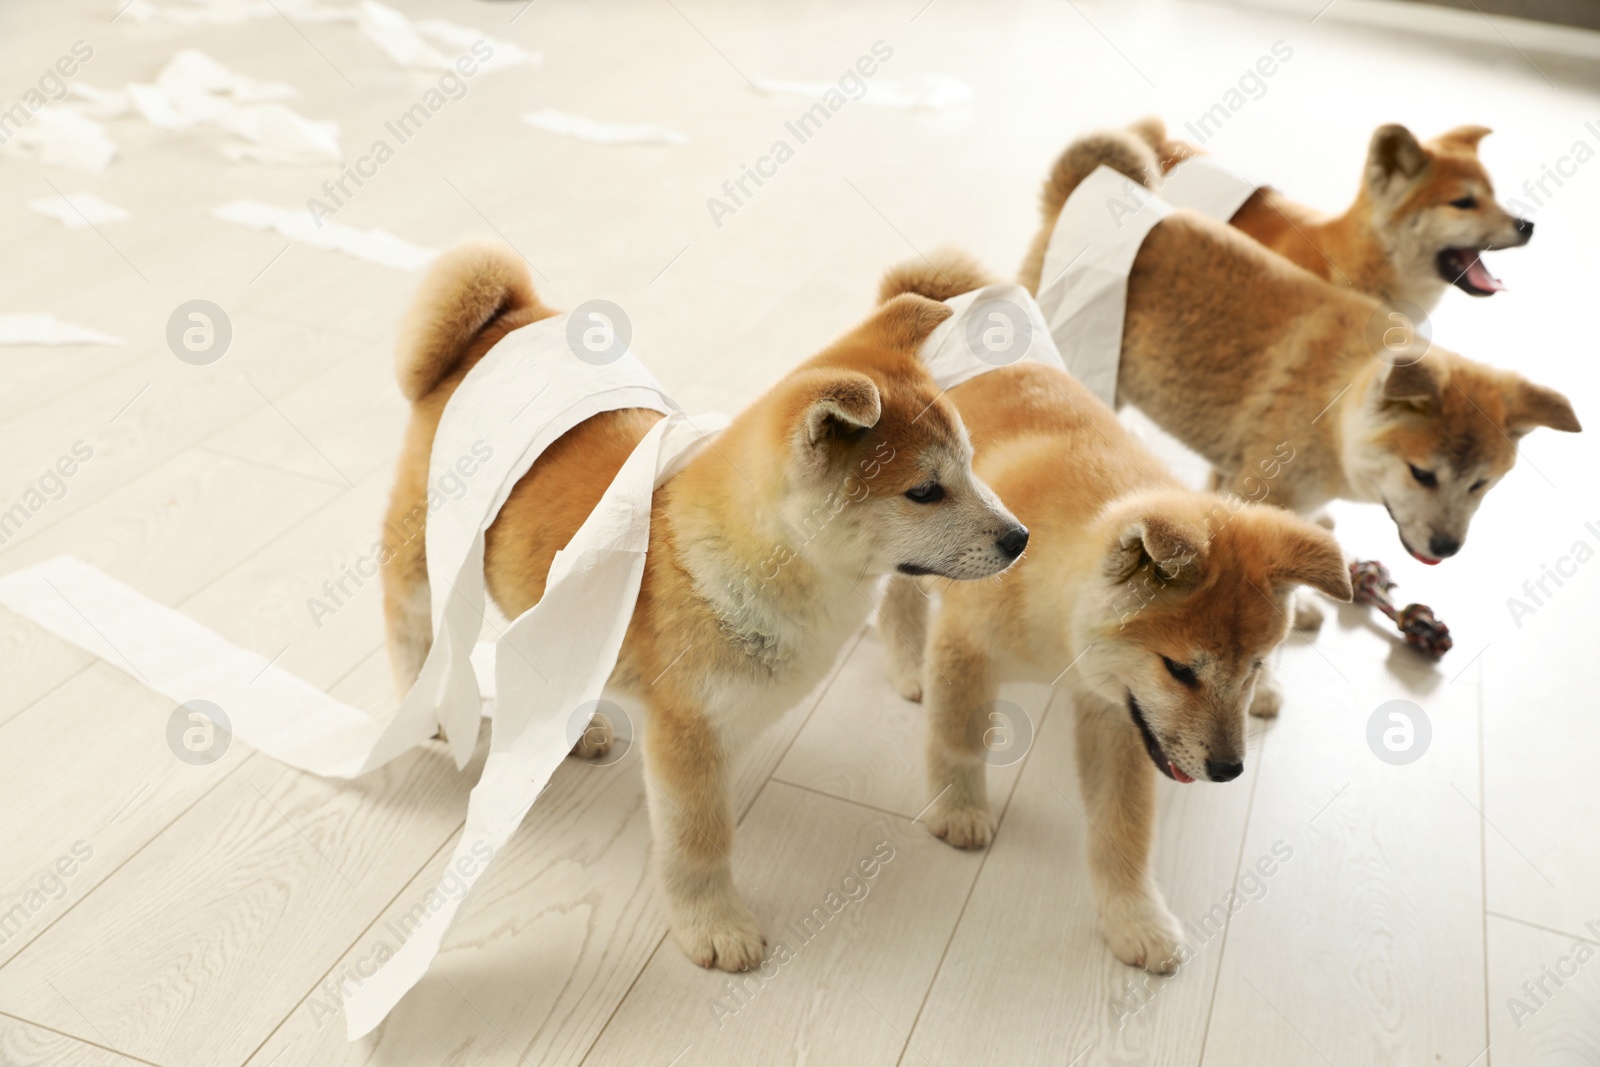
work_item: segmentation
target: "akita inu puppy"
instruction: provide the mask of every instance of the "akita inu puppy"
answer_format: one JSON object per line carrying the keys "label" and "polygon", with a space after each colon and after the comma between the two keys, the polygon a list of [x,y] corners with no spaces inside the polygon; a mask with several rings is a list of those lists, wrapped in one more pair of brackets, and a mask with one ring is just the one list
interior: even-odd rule
{"label": "akita inu puppy", "polygon": [[[929,630],[928,597],[907,578],[892,578],[879,620],[891,673],[903,694],[928,704],[927,774],[931,804],[925,820],[933,833],[959,848],[987,845],[995,826],[985,787],[987,710],[1004,681],[1069,679],[1074,695],[1079,773],[1089,823],[1089,861],[1106,938],[1119,960],[1165,974],[1177,967],[1180,931],[1148,869],[1155,809],[1153,768],[1180,782],[1233,780],[1243,772],[1247,717],[1264,659],[1289,633],[1290,592],[1303,583],[1345,602],[1352,598],[1348,568],[1332,534],[1281,509],[1187,490],[1083,384],[1057,368],[1023,362],[987,372],[949,390],[976,447],[975,469],[1032,530],[1028,552],[1001,580],[941,585],[941,604]],[[891,271],[880,294],[891,301],[906,291],[945,299],[989,282],[969,260],[947,254]]]}
{"label": "akita inu puppy", "polygon": [[[937,302],[910,294],[885,305],[853,332],[782,378],[655,492],[643,582],[610,685],[646,706],[643,750],[656,862],[674,935],[696,964],[738,971],[760,963],[765,943],[761,927],[732,884],[730,859],[734,821],[727,794],[731,763],[745,742],[816,685],[872,609],[861,583],[895,571],[977,580],[1001,573],[1022,553],[1029,534],[971,470],[972,450],[958,413],[917,359],[918,346],[951,311]],[[431,270],[401,331],[397,370],[402,391],[413,405],[385,532],[390,561],[383,569],[389,646],[402,693],[416,677],[431,641],[424,538],[398,539],[404,516],[424,514],[430,448],[444,406],[469,369],[507,333],[557,314],[538,300],[521,258],[499,244],[472,244],[445,253]],[[516,484],[486,536],[485,575],[488,591],[507,616],[515,617],[540,600],[554,555],[573,536],[659,412],[631,408],[596,415],[560,437]]]}
{"label": "akita inu puppy", "polygon": [[[1371,297],[1322,281],[1230,227],[1192,211],[1177,210],[1149,231],[1130,272],[1116,401],[1134,405],[1214,466],[1213,485],[1252,500],[1263,499],[1262,464],[1272,462],[1285,441],[1295,455],[1270,484],[1270,501],[1306,515],[1335,498],[1383,504],[1396,524],[1403,546],[1430,565],[1461,550],[1470,520],[1487,493],[1515,464],[1518,439],[1540,425],[1575,433],[1582,427],[1566,397],[1517,374],[1471,361],[1414,336],[1398,353],[1387,348],[1388,309]],[[1021,283],[1035,292],[1055,219],[1077,183],[1102,163],[1142,183],[1157,171],[1150,145],[1125,130],[1086,135],[1062,152],[1042,193],[1044,223],[1021,270]]]}
{"label": "akita inu puppy", "polygon": [[[1373,132],[1356,201],[1340,216],[1330,216],[1290,200],[1267,186],[1257,190],[1233,216],[1231,224],[1315,275],[1390,302],[1405,301],[1430,311],[1450,284],[1473,296],[1488,296],[1504,288],[1481,261],[1480,252],[1527,245],[1535,223],[1512,215],[1495,201],[1492,181],[1478,156],[1478,143],[1492,131],[1482,126],[1461,126],[1423,144],[1404,125],[1386,124]],[[1129,127],[1156,151],[1162,173],[1200,151],[1185,142],[1168,139],[1162,120],[1150,116]]]}

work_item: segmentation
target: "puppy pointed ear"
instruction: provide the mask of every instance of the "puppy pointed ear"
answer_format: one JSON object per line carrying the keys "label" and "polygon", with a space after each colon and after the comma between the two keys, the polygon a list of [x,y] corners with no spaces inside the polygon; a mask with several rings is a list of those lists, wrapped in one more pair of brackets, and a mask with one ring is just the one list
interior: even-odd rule
{"label": "puppy pointed ear", "polygon": [[1166,582],[1197,579],[1203,566],[1206,547],[1204,540],[1192,530],[1159,512],[1147,511],[1121,522],[1117,529],[1116,538],[1104,560],[1104,574],[1115,582],[1125,582],[1149,566],[1158,579]]}
{"label": "puppy pointed ear", "polygon": [[1437,138],[1437,143],[1443,146],[1476,153],[1481,140],[1493,132],[1490,128],[1479,125],[1464,125],[1445,132]]}
{"label": "puppy pointed ear", "polygon": [[879,344],[898,351],[915,353],[940,324],[952,316],[954,312],[948,305],[914,293],[906,292],[883,303],[871,318],[864,323],[860,332]]}
{"label": "puppy pointed ear", "polygon": [[805,447],[814,449],[831,440],[850,440],[878,423],[882,412],[880,392],[871,378],[864,374],[852,371],[836,371],[820,375],[809,391],[809,402],[801,422],[801,433]]}
{"label": "puppy pointed ear", "polygon": [[1380,395],[1384,401],[1412,407],[1424,413],[1437,409],[1442,393],[1444,369],[1425,357],[1409,364],[1390,364],[1384,372]]}
{"label": "puppy pointed ear", "polygon": [[1341,549],[1334,537],[1326,529],[1284,513],[1274,516],[1281,524],[1276,548],[1273,571],[1274,581],[1280,584],[1307,585],[1340,602],[1350,602],[1354,594],[1348,566]]}
{"label": "puppy pointed ear", "polygon": [[1581,425],[1567,397],[1553,389],[1518,378],[1508,398],[1507,431],[1515,435],[1520,435],[1542,426],[1566,432],[1581,432]]}
{"label": "puppy pointed ear", "polygon": [[1367,181],[1374,191],[1383,192],[1397,177],[1407,183],[1418,176],[1428,166],[1429,158],[1427,152],[1407,128],[1398,124],[1387,124],[1378,128],[1372,136],[1367,163]]}

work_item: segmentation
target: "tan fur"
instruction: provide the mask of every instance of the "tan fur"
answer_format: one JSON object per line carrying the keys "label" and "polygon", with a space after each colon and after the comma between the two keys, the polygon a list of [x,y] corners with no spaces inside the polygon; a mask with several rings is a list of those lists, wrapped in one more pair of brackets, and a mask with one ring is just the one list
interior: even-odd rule
{"label": "tan fur", "polygon": [[[914,679],[927,692],[929,829],[956,847],[987,845],[995,827],[985,783],[986,708],[1007,680],[1063,681],[1074,690],[1078,762],[1090,832],[1090,864],[1107,939],[1119,959],[1166,974],[1177,966],[1178,930],[1148,869],[1154,818],[1154,760],[1134,716],[1142,714],[1163,758],[1197,780],[1229,780],[1243,770],[1246,712],[1258,698],[1262,661],[1290,630],[1290,590],[1304,584],[1349,601],[1351,585],[1340,549],[1328,531],[1284,511],[1188,490],[1085,387],[1060,370],[1022,363],[988,372],[951,390],[976,448],[975,466],[1034,532],[1025,558],[998,580],[944,587],[931,627],[924,621],[928,603],[905,578],[892,579],[880,624],[896,685]],[[942,263],[937,259],[921,284],[915,268],[900,268],[887,291],[925,291]],[[1193,686],[1174,677],[1162,657],[1194,670]],[[922,650],[904,636],[925,631],[927,666],[919,670]]]}
{"label": "tan fur", "polygon": [[[916,358],[917,347],[950,310],[918,296],[889,302],[856,330],[782,379],[656,491],[642,586],[609,689],[645,707],[644,758],[657,865],[674,934],[696,963],[738,971],[760,962],[764,944],[761,927],[734,885],[730,860],[734,819],[727,793],[732,764],[744,743],[818,682],[870,608],[860,585],[905,563],[961,578],[988,578],[1009,564],[1022,547],[998,542],[1022,531],[990,490],[970,474],[971,449],[958,415]],[[426,480],[433,437],[444,405],[473,365],[510,330],[556,313],[538,303],[517,256],[501,246],[477,246],[443,255],[423,285],[402,340],[400,379],[416,395],[384,534],[386,613],[397,686],[405,692],[430,644],[425,558]],[[554,554],[570,539],[631,451],[661,415],[640,409],[595,415],[556,441],[517,483],[486,537],[485,572],[488,591],[507,616],[516,616],[540,600]],[[938,504],[917,504],[904,494],[935,481],[946,490]],[[582,649],[552,649],[551,656],[582,654]]]}
{"label": "tan fur", "polygon": [[[1406,301],[1428,311],[1457,279],[1443,275],[1437,255],[1449,247],[1481,251],[1526,245],[1533,231],[1532,223],[1516,218],[1495,202],[1493,184],[1478,155],[1478,143],[1491,132],[1486,126],[1465,126],[1453,129],[1428,142],[1420,142],[1405,127],[1391,123],[1374,131],[1356,199],[1343,214],[1329,215],[1292,201],[1268,186],[1256,191],[1234,216],[1231,224],[1317,276],[1389,302]],[[1160,118],[1148,117],[1128,129],[1154,151],[1163,175],[1178,163],[1202,152],[1190,144],[1168,138]],[[1451,205],[1467,196],[1476,202],[1470,209]]]}
{"label": "tan fur", "polygon": [[[1219,488],[1307,513],[1336,498],[1386,504],[1409,551],[1434,559],[1458,551],[1482,496],[1516,461],[1516,439],[1538,425],[1576,432],[1579,423],[1565,397],[1515,374],[1468,360],[1434,345],[1417,366],[1395,369],[1377,354],[1395,311],[1360,293],[1326,283],[1228,226],[1180,209],[1149,232],[1130,273],[1117,402],[1133,404],[1215,466]],[[1103,160],[1142,182],[1157,164],[1153,150],[1131,133],[1112,131],[1070,145],[1047,182],[1046,204],[1063,203],[1072,190],[1061,181],[1086,172],[1096,144],[1118,143]],[[1043,252],[1058,212],[1048,211],[1022,269],[1022,284],[1036,290]],[[1390,375],[1434,383],[1425,396],[1395,396]],[[1437,477],[1437,489],[1418,483],[1410,467]]]}

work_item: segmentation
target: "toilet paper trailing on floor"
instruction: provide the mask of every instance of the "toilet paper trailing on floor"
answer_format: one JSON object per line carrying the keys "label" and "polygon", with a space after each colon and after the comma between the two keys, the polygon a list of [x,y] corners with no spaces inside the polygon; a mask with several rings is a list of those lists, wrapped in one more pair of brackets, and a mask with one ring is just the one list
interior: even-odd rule
{"label": "toilet paper trailing on floor", "polygon": [[1076,186],[1058,217],[1047,250],[1036,298],[1068,370],[1108,405],[1114,407],[1126,306],[1128,274],[1146,235],[1173,209],[1142,185],[1102,165]]}
{"label": "toilet paper trailing on floor", "polygon": [[1159,190],[1160,198],[1175,208],[1188,208],[1227,223],[1259,186],[1227,169],[1210,157],[1196,156],[1180,163],[1169,172]]}
{"label": "toilet paper trailing on floor", "polygon": [[[487,607],[483,563],[486,532],[520,478],[560,435],[599,412],[640,407],[665,414],[628,457],[580,529],[553,559],[541,601],[510,624],[492,656],[498,701],[486,769],[470,796],[466,825],[453,866],[469,889],[515,830],[589,722],[589,713],[614,669],[642,583],[654,490],[728,422],[720,414],[688,419],[630,353],[599,365],[579,358],[569,339],[570,313],[535,323],[508,334],[470,370],[443,410],[430,457],[430,484],[436,484],[467,454],[479,462],[459,495],[430,502],[426,543],[433,641],[418,679],[387,721],[341,703],[196,622],[68,556],[0,578],[0,603],[136,677],[179,704],[202,697],[224,708],[235,736],[290,765],[331,777],[350,778],[369,772],[446,729],[457,766],[464,766],[475,746],[482,697],[478,677],[488,658],[475,650]],[[422,921],[397,955],[347,1002],[347,1025],[352,1039],[372,1030],[427,970],[465,897],[463,889]]]}

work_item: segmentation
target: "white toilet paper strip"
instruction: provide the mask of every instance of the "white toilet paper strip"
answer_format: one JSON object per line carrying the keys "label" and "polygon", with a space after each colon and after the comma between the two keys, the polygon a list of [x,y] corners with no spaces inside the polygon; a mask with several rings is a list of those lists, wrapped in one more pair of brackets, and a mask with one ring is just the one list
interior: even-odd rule
{"label": "white toilet paper strip", "polygon": [[106,223],[125,220],[131,216],[126,210],[101,198],[92,192],[79,191],[27,201],[27,206],[32,212],[59,220],[68,228],[84,228]]}
{"label": "white toilet paper strip", "polygon": [[1167,175],[1159,191],[1160,197],[1174,208],[1188,208],[1227,223],[1259,186],[1227,169],[1209,157],[1201,156],[1189,159],[1175,166]]}
{"label": "white toilet paper strip", "polygon": [[1037,299],[1068,370],[1107,404],[1114,407],[1125,314],[1128,275],[1144,239],[1152,228],[1171,212],[1171,207],[1140,184],[1103,165],[1080,182],[1061,211],[1048,244]]}
{"label": "white toilet paper strip", "polygon": [[547,108],[521,115],[522,121],[538,129],[592,143],[611,146],[663,144],[677,146],[689,144],[689,138],[681,133],[653,123],[623,124],[607,123],[559,110]]}
{"label": "white toilet paper strip", "polygon": [[941,389],[949,389],[990,370],[1020,362],[1039,362],[1066,369],[1040,308],[1025,288],[1016,284],[994,284],[945,301],[956,312],[936,329],[919,349],[919,356]]}
{"label": "white toilet paper strip", "polygon": [[125,345],[125,340],[75,323],[63,321],[50,314],[38,313],[0,314],[0,345],[68,345],[72,344]]}
{"label": "white toilet paper strip", "polygon": [[413,245],[380,229],[363,229],[324,219],[314,221],[304,208],[285,208],[256,201],[243,200],[230,202],[213,209],[210,214],[219,219],[258,229],[274,230],[281,235],[322,249],[339,251],[372,262],[402,270],[413,270],[425,265],[438,254],[438,250]]}

